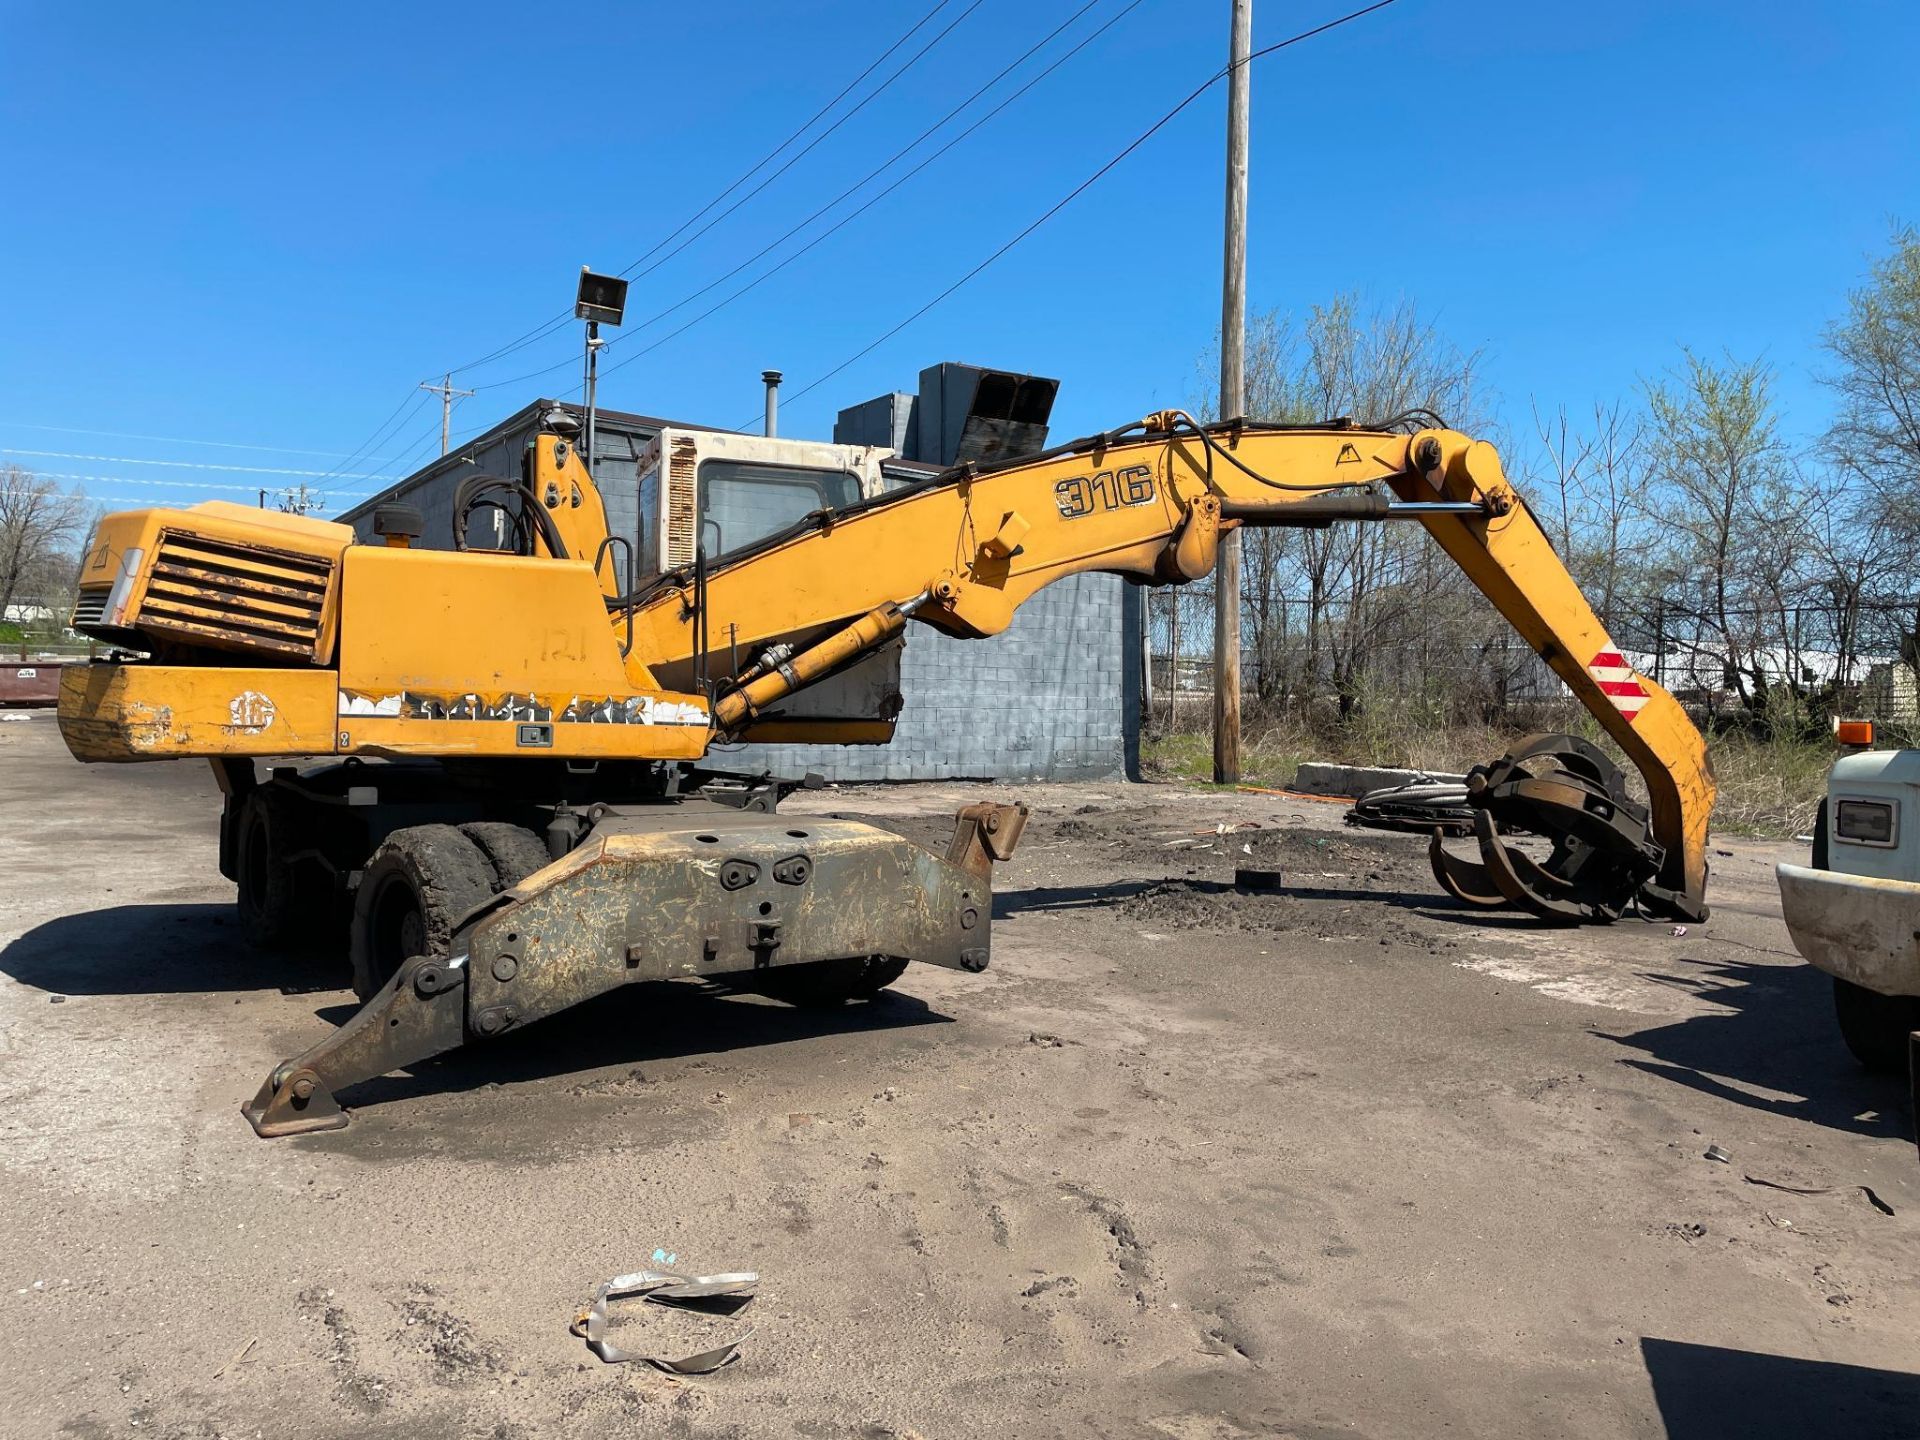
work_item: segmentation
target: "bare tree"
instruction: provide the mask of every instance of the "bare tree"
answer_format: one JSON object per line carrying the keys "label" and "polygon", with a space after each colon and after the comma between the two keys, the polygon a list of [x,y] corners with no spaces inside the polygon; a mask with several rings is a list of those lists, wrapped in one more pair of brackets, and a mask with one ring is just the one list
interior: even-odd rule
{"label": "bare tree", "polygon": [[1540,459],[1523,467],[1536,514],[1592,605],[1610,627],[1619,623],[1621,603],[1644,538],[1640,524],[1647,482],[1644,427],[1641,419],[1617,402],[1595,404],[1589,428],[1576,425],[1563,405],[1545,417],[1534,405],[1534,426],[1541,445]]}
{"label": "bare tree", "polygon": [[1728,685],[1748,710],[1764,712],[1771,702],[1769,666],[1797,693],[1797,656],[1779,657],[1792,649],[1788,628],[1790,598],[1807,580],[1807,567],[1818,551],[1817,537],[1788,449],[1778,436],[1770,370],[1761,361],[1713,363],[1686,351],[1682,367],[1667,380],[1647,384],[1649,463],[1659,490],[1648,498],[1649,514],[1665,528],[1667,584],[1709,630]]}
{"label": "bare tree", "polygon": [[[1416,588],[1403,583],[1420,538],[1379,526],[1338,525],[1323,531],[1268,530],[1242,539],[1245,622],[1262,700],[1274,700],[1323,685],[1332,688],[1344,716],[1361,702],[1368,665],[1383,626],[1406,626],[1422,607]],[[1247,393],[1250,418],[1295,424],[1348,415],[1364,425],[1393,425],[1410,413],[1431,412],[1464,429],[1478,425],[1477,355],[1452,346],[1410,301],[1372,307],[1355,295],[1342,295],[1297,317],[1277,310],[1252,317],[1248,338]],[[1208,392],[1202,406],[1210,416],[1217,407],[1217,392]]]}
{"label": "bare tree", "polygon": [[52,482],[11,463],[0,469],[0,619],[4,617],[19,598],[64,591],[72,577],[71,551],[83,537],[90,513],[84,495],[65,491]]}
{"label": "bare tree", "polygon": [[1840,467],[1863,484],[1910,536],[1920,534],[1920,233],[1907,224],[1895,230],[1891,252],[1871,265],[1869,283],[1849,294],[1847,315],[1827,330],[1824,344],[1839,366],[1826,380],[1839,399],[1839,414],[1826,437],[1826,449]]}

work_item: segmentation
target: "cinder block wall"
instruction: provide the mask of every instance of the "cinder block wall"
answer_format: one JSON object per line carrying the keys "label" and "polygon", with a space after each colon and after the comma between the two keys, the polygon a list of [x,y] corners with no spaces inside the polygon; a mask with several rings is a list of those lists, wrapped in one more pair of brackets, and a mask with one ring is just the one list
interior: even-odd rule
{"label": "cinder block wall", "polygon": [[1116,577],[1085,574],[1053,585],[1020,608],[1009,631],[988,640],[952,640],[922,625],[910,625],[901,669],[906,705],[890,746],[738,745],[713,749],[706,763],[716,769],[800,775],[811,769],[837,782],[961,779],[1050,780],[1108,779],[1126,772],[1129,692],[1137,694],[1127,622],[1135,597]]}

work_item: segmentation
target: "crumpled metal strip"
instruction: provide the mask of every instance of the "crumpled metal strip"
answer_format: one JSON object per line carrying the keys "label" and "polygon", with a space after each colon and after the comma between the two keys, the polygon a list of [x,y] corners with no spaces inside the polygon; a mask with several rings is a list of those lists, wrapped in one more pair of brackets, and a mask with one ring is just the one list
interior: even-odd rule
{"label": "crumpled metal strip", "polygon": [[594,1353],[606,1363],[644,1362],[671,1373],[694,1375],[712,1373],[731,1361],[754,1331],[750,1329],[725,1344],[688,1356],[664,1357],[621,1349],[606,1338],[608,1300],[637,1294],[652,1302],[674,1304],[731,1296],[745,1296],[741,1308],[752,1299],[759,1278],[756,1272],[730,1272],[705,1276],[687,1276],[672,1272],[644,1270],[614,1277],[597,1288],[592,1303],[574,1318],[572,1332],[583,1336]]}

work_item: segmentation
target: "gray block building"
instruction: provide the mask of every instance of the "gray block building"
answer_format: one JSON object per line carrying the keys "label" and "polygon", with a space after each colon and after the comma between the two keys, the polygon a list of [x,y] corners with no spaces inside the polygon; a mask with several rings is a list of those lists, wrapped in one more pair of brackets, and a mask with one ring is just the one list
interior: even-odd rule
{"label": "gray block building", "polygon": [[[1055,584],[1020,609],[1008,631],[987,641],[958,640],[910,624],[899,663],[899,689],[904,701],[893,741],[886,745],[730,745],[715,748],[708,761],[714,768],[797,775],[812,770],[834,781],[981,779],[1017,781],[1102,779],[1137,773],[1142,597],[1139,590],[1112,576],[1083,575]],[[922,372],[920,392],[891,394],[841,412],[833,438],[840,444],[886,446],[900,457],[886,467],[902,483],[964,459],[989,459],[1032,452],[1044,445],[1055,381],[943,364]],[[374,508],[396,502],[412,505],[424,518],[423,547],[452,547],[454,488],[470,474],[517,475],[527,442],[542,428],[578,426],[579,407],[542,398],[339,518],[371,542]],[[591,471],[601,491],[611,532],[642,544],[641,460],[662,429],[712,431],[711,427],[603,408],[596,413]]]}

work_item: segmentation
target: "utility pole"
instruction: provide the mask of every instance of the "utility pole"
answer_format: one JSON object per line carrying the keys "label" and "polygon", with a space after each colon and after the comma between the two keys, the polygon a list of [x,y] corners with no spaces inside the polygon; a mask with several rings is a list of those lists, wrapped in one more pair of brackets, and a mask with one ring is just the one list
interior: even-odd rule
{"label": "utility pole", "polygon": [[446,373],[440,386],[422,381],[418,388],[441,395],[442,401],[442,420],[441,455],[446,455],[450,447],[450,418],[452,406],[456,398],[472,397],[476,392],[471,389],[456,389],[452,387],[450,373]]}
{"label": "utility pole", "polygon": [[[1240,419],[1245,409],[1244,371],[1248,138],[1250,107],[1251,0],[1232,0],[1228,105],[1221,356],[1220,419]],[[1236,532],[1221,539],[1215,573],[1213,776],[1216,783],[1237,784],[1241,777],[1240,537]]]}

